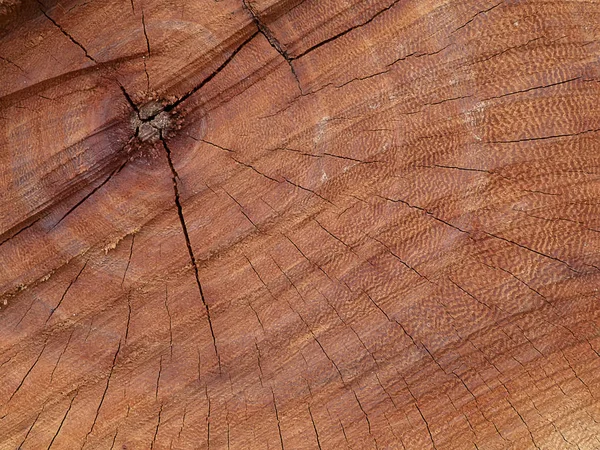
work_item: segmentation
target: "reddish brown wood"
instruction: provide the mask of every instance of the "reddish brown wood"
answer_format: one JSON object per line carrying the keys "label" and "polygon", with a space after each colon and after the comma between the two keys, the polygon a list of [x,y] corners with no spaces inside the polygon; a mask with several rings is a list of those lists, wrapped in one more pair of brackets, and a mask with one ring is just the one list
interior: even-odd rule
{"label": "reddish brown wood", "polygon": [[0,12],[0,449],[270,449],[535,449],[592,449],[600,447],[600,324],[599,3],[595,1],[464,1],[182,0],[2,1]]}

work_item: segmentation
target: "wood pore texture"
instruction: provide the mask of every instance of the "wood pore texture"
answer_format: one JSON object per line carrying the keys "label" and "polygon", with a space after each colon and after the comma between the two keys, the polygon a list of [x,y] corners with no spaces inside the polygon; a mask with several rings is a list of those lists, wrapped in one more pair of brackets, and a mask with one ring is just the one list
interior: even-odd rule
{"label": "wood pore texture", "polygon": [[600,2],[572,0],[344,0],[1,0],[0,15],[0,449],[600,449]]}

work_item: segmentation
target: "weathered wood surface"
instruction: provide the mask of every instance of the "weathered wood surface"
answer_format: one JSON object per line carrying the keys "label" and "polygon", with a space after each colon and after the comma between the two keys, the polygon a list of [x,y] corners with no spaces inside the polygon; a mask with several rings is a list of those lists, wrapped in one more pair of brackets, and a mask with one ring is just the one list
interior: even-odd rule
{"label": "weathered wood surface", "polygon": [[253,0],[62,0],[4,0],[0,2],[0,411],[0,449],[156,449],[171,448],[400,449],[600,449],[600,306],[599,5],[598,1],[397,0],[393,1]]}

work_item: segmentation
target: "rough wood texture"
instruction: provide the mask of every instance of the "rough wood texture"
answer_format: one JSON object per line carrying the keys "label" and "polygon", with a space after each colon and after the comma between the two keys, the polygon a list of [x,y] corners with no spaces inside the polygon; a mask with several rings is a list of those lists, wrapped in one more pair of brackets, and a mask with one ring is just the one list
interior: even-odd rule
{"label": "rough wood texture", "polygon": [[598,1],[379,0],[368,1],[280,0],[38,0],[2,0],[0,6],[0,449],[339,449],[600,449],[600,216],[599,5]]}

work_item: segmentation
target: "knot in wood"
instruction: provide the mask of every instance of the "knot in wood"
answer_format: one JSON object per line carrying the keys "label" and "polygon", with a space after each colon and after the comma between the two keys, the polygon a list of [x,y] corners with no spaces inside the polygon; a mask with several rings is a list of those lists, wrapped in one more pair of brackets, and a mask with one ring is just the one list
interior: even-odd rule
{"label": "knot in wood", "polygon": [[143,105],[136,111],[134,111],[131,117],[131,125],[136,137],[142,142],[148,142],[152,143],[167,135],[169,131],[173,128],[174,122],[172,112],[166,110],[166,107],[161,103],[157,101],[152,101]]}

